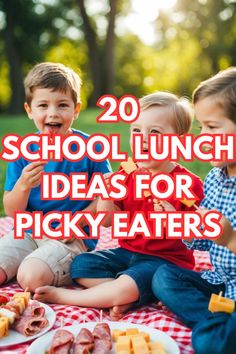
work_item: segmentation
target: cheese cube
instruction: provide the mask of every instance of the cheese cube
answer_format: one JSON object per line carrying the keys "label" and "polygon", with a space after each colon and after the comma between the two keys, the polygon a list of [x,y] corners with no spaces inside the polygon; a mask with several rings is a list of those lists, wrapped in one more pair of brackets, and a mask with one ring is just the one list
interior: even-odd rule
{"label": "cheese cube", "polygon": [[13,324],[16,317],[16,314],[13,312],[5,308],[0,308],[0,316],[6,317],[8,320],[9,324]]}
{"label": "cheese cube", "polygon": [[29,292],[20,292],[22,293],[18,293],[13,296],[13,299],[20,298],[24,299],[25,307],[27,307],[30,299],[31,297],[31,293]]}
{"label": "cheese cube", "polygon": [[125,335],[125,331],[120,330],[116,330],[116,329],[112,331],[112,337],[113,341],[117,342],[115,341],[117,341],[119,336],[123,336]]}
{"label": "cheese cube", "polygon": [[133,349],[134,353],[135,354],[149,354],[149,351],[148,346],[143,336],[132,336],[131,339]]}
{"label": "cheese cube", "polygon": [[115,344],[115,348],[117,353],[118,353],[123,350],[123,351],[125,350],[126,351],[130,351],[131,347],[131,342],[130,337],[124,336],[119,336],[117,342]]}
{"label": "cheese cube", "polygon": [[221,296],[221,295],[216,294],[212,294],[211,297],[208,308],[210,312],[221,312],[230,313],[234,312],[235,308],[235,301]]}
{"label": "cheese cube", "polygon": [[135,335],[139,333],[139,330],[136,328],[129,328],[127,329],[126,330],[126,335]]}
{"label": "cheese cube", "polygon": [[9,326],[9,322],[7,317],[2,316],[1,318],[0,316],[0,338],[4,337],[8,335]]}
{"label": "cheese cube", "polygon": [[23,313],[25,309],[26,305],[25,307],[25,302],[24,298],[20,297],[15,297],[14,300],[16,303],[20,305],[20,313]]}

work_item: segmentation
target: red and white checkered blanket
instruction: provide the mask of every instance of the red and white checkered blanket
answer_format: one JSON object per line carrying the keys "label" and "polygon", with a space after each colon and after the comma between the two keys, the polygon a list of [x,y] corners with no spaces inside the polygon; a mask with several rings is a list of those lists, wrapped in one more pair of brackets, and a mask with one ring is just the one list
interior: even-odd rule
{"label": "red and white checkered blanket", "polygon": [[[155,328],[165,332],[170,336],[178,343],[181,353],[182,354],[193,354],[193,350],[191,346],[191,331],[187,328],[164,306],[160,303],[156,303],[149,306],[143,307],[134,311],[127,312],[123,317],[121,321],[140,324]],[[62,319],[65,326],[68,325],[74,325],[80,323],[92,321],[99,321],[99,310],[91,308],[81,308],[76,306],[50,305],[56,313],[56,321],[52,329],[54,329],[60,326]],[[209,269],[210,265],[209,256],[207,252],[195,252],[196,264],[196,270]],[[114,246],[114,242],[110,237],[110,231],[106,228],[102,229],[101,237],[99,241],[98,248],[106,248]],[[0,352],[6,354],[10,353],[15,354],[25,354],[30,343],[29,343],[12,346],[8,348],[0,349]],[[11,218],[0,218],[0,238],[12,228],[13,222]],[[15,282],[8,284],[8,286],[1,287],[0,290],[8,293],[12,295],[16,292],[21,290],[17,283]],[[109,312],[104,311],[104,319],[109,321]]]}

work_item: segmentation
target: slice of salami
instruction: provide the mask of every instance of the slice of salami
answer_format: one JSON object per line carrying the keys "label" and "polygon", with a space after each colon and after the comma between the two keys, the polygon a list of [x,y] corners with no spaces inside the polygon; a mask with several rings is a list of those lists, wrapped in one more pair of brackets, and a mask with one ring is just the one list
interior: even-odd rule
{"label": "slice of salami", "polygon": [[94,346],[94,339],[93,335],[88,329],[84,328],[82,328],[79,333],[76,339],[73,353],[76,354],[86,354],[90,353]]}
{"label": "slice of salami", "polygon": [[92,345],[90,344],[79,344],[74,347],[73,354],[88,354],[93,353],[92,348],[93,350],[93,343]]}
{"label": "slice of salami", "polygon": [[111,333],[109,325],[106,323],[98,323],[95,327],[93,331],[94,340],[95,339],[104,339],[112,341],[111,337]]}
{"label": "slice of salami", "polygon": [[112,345],[111,341],[107,340],[95,339],[94,346],[94,348],[92,352],[94,354],[109,354],[111,349],[112,349]]}
{"label": "slice of salami", "polygon": [[68,354],[70,353],[70,349],[73,343],[74,339],[74,338],[71,332],[70,332],[66,330],[60,329],[58,330],[57,330],[53,337],[52,342],[49,349],[49,354]]}
{"label": "slice of salami", "polygon": [[94,345],[93,354],[108,354],[112,348],[112,341],[110,328],[108,324],[106,323],[98,323],[95,327],[93,331],[94,341]]}
{"label": "slice of salami", "polygon": [[44,328],[48,325],[48,321],[46,318],[42,317],[34,317],[22,316],[17,320],[15,321],[12,327],[13,329],[22,334],[26,336],[30,336],[34,335],[38,333]]}
{"label": "slice of salami", "polygon": [[45,314],[45,308],[41,306],[39,302],[34,300],[35,301],[30,302],[29,304],[23,313],[22,316],[35,317],[43,317]]}
{"label": "slice of salami", "polygon": [[81,344],[87,344],[94,343],[94,338],[92,333],[86,328],[82,328],[79,333],[76,339],[76,343]]}

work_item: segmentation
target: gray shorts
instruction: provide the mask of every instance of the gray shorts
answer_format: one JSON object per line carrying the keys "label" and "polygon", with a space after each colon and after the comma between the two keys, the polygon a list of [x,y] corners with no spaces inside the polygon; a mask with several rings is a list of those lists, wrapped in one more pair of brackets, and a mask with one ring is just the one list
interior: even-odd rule
{"label": "gray shorts", "polygon": [[5,272],[7,276],[7,281],[16,276],[18,268],[22,262],[31,258],[36,258],[46,263],[53,273],[54,277],[53,285],[60,286],[71,284],[71,280],[69,272],[71,262],[75,256],[87,251],[87,249],[82,240],[73,239],[73,242],[66,244],[57,240],[45,239],[36,241],[32,238],[30,233],[24,233],[24,239],[14,239],[14,232],[12,231],[0,239],[0,266]]}

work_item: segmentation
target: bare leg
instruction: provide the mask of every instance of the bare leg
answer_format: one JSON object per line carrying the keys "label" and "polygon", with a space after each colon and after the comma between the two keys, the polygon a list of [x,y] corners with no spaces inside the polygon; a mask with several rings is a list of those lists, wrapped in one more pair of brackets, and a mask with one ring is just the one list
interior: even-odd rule
{"label": "bare leg", "polygon": [[1,267],[0,270],[0,285],[2,285],[7,280],[7,276],[5,272]]}
{"label": "bare leg", "polygon": [[111,281],[115,280],[112,278],[79,278],[74,280],[79,284],[86,288],[90,288],[98,285],[105,282]]}
{"label": "bare leg", "polygon": [[123,275],[118,278],[114,280],[105,282],[88,289],[77,291],[79,290],[72,290],[68,289],[51,287],[47,286],[41,287],[35,290],[34,299],[45,302],[51,303],[55,303],[73,305],[88,307],[105,308],[109,308],[113,307],[117,305],[129,304],[134,302],[138,300],[139,296],[139,291],[136,284],[132,278],[126,275]]}
{"label": "bare leg", "polygon": [[20,286],[24,289],[28,288],[30,292],[34,292],[36,288],[40,286],[53,284],[54,276],[54,274],[50,268],[46,263],[41,260],[37,258],[31,258],[22,262],[18,270],[17,276],[17,280]]}

